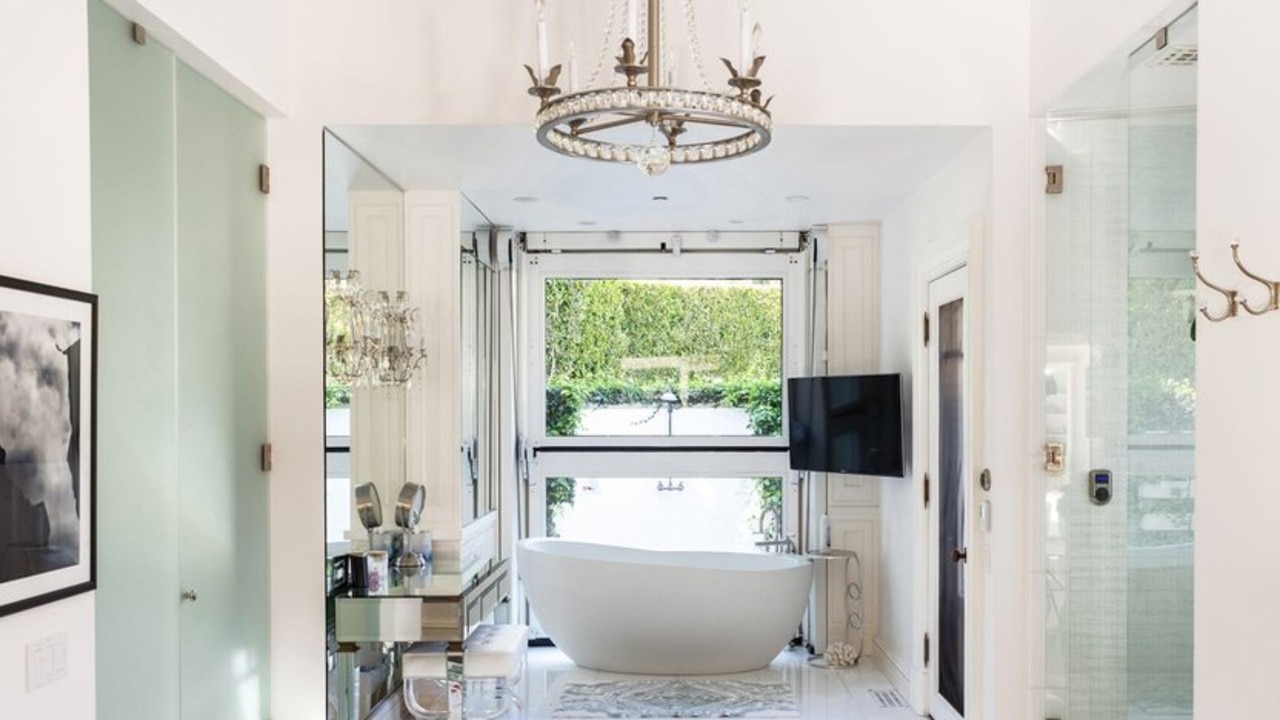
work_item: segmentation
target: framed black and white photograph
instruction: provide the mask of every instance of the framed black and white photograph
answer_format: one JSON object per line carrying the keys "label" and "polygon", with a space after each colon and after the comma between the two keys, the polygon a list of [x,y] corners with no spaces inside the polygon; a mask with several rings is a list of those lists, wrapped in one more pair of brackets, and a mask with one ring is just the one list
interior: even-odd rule
{"label": "framed black and white photograph", "polygon": [[93,589],[96,583],[94,442],[96,409],[97,297],[91,294],[0,276],[0,615],[6,615]]}

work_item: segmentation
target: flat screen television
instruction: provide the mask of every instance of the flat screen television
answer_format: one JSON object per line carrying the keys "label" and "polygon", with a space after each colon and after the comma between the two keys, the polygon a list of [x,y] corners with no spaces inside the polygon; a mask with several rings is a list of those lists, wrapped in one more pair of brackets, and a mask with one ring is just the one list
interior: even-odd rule
{"label": "flat screen television", "polygon": [[790,468],[797,470],[897,477],[903,477],[903,435],[901,397],[901,378],[899,374],[860,375],[788,378]]}

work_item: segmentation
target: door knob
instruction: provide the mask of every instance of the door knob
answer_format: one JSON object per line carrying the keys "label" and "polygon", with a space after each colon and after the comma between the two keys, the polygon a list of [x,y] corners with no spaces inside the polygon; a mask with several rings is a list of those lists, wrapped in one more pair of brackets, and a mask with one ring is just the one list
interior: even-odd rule
{"label": "door knob", "polygon": [[952,561],[957,563],[962,562],[967,562],[967,548],[956,548],[952,550],[951,557]]}
{"label": "door knob", "polygon": [[196,602],[198,598],[197,592],[193,589],[182,592],[181,596],[182,600],[192,602]]}

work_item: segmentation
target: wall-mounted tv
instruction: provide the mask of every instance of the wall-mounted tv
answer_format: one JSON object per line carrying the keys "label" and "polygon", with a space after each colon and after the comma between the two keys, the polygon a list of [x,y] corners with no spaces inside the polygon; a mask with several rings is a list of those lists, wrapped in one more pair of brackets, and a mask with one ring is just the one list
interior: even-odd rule
{"label": "wall-mounted tv", "polygon": [[901,397],[901,376],[896,374],[788,378],[790,454],[790,467],[796,470],[899,477],[903,476],[903,435]]}

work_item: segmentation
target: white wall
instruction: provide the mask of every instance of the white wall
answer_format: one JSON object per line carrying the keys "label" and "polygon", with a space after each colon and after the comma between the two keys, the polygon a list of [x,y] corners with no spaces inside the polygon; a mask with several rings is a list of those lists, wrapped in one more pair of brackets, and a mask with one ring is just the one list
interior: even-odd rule
{"label": "white wall", "polygon": [[[991,122],[994,109],[1004,106],[1021,75],[1029,22],[1025,2],[993,0],[964,4],[927,0],[911,3],[851,3],[846,0],[810,0],[800,13],[786,0],[754,0],[751,11],[763,26],[768,59],[761,77],[779,94],[772,106],[778,124],[981,124]],[[291,118],[314,117],[328,124],[400,123],[529,125],[536,102],[525,93],[529,79],[520,64],[536,60],[532,4],[507,0],[476,0],[466,3],[422,3],[388,0],[357,4],[335,0],[286,0],[292,7],[286,20],[291,38]],[[576,36],[583,79],[594,65],[605,3],[549,3],[552,63],[566,61],[568,36]],[[717,85],[727,75],[717,58],[737,52],[737,0],[697,3],[707,75]]]}
{"label": "white wall", "polygon": [[[1245,317],[1218,324],[1199,321],[1197,351],[1198,418],[1197,422],[1195,590],[1195,708],[1197,718],[1275,715],[1275,649],[1280,643],[1280,576],[1275,559],[1280,556],[1280,534],[1273,529],[1280,502],[1280,476],[1272,449],[1280,432],[1280,415],[1273,410],[1280,399],[1280,377],[1275,368],[1280,354],[1280,311],[1263,317]],[[1280,218],[1275,209],[1276,182],[1270,169],[1280,160],[1274,121],[1280,111],[1280,94],[1259,89],[1273,87],[1280,76],[1280,59],[1267,45],[1280,21],[1280,7],[1272,3],[1205,3],[1201,5],[1199,18],[1201,47],[1198,143],[1197,238],[1207,276],[1246,293],[1255,306],[1266,297],[1260,286],[1244,279],[1231,267],[1228,243],[1239,238],[1245,261],[1263,275],[1280,278]],[[1201,286],[1200,301],[1215,304],[1219,299]]]}
{"label": "white wall", "polygon": [[286,0],[219,0],[215,2],[193,2],[189,0],[103,0],[124,16],[145,26],[150,37],[173,49],[179,58],[247,105],[266,117],[278,116],[289,102],[289,83],[286,46]]}
{"label": "white wall", "polygon": [[[57,31],[13,32],[0,46],[0,137],[0,215],[5,219],[0,235],[0,274],[87,291],[91,290],[88,86],[86,6],[83,0],[46,0],[36,3],[7,2],[0,6],[0,25],[12,28],[53,28]],[[95,685],[94,595],[89,593],[0,619],[0,704],[6,717],[94,718]],[[65,631],[68,641],[68,678],[28,694],[25,684],[27,642]]]}
{"label": "white wall", "polygon": [[1075,82],[1138,34],[1145,31],[1153,32],[1173,19],[1177,14],[1170,9],[1170,0],[1129,0],[1119,3],[1108,0],[1073,0],[1067,3],[1056,0],[1035,0],[1032,4],[1031,42],[1031,114],[1037,117]]}
{"label": "white wall", "polygon": [[[984,221],[991,213],[991,137],[987,133],[966,147],[913,195],[885,217],[882,225],[883,239],[881,261],[881,369],[885,372],[902,372],[910,384],[920,339],[920,313],[913,284],[917,264],[926,246],[967,247],[974,220]],[[881,624],[880,649],[909,676],[920,673],[916,657],[920,634],[926,630],[915,625],[916,604],[909,600],[924,592],[923,577],[917,582],[917,555],[921,551],[916,535],[922,525],[917,520],[922,508],[919,484],[910,480],[923,472],[923,468],[912,468],[904,481],[882,480],[880,484],[882,514],[886,521],[881,523],[881,583],[880,590]],[[904,404],[911,408],[910,397]]]}

